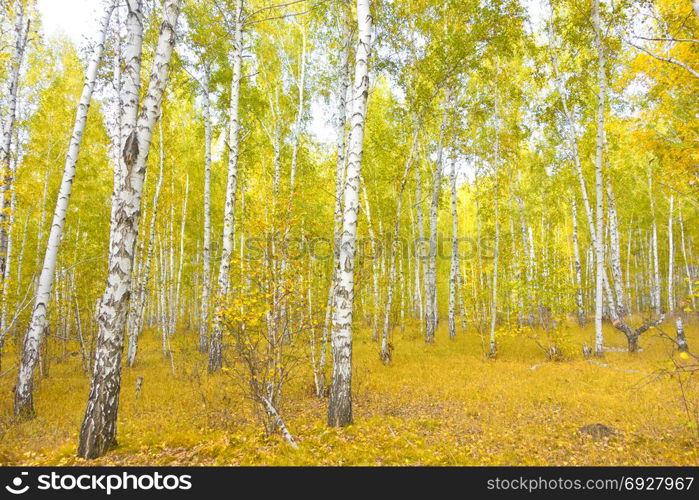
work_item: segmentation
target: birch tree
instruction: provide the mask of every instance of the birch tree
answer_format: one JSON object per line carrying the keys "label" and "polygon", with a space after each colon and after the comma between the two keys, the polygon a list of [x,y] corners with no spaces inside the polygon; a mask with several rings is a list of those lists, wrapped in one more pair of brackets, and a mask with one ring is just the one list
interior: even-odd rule
{"label": "birch tree", "polygon": [[352,110],[348,151],[348,160],[344,193],[342,232],[338,265],[338,280],[333,299],[333,321],[332,336],[333,368],[328,409],[328,424],[332,427],[343,427],[352,424],[352,324],[354,301],[354,268],[356,249],[357,225],[359,210],[359,188],[365,124],[369,86],[369,62],[372,34],[372,19],[370,9],[371,0],[357,0],[358,40],[355,55],[355,69]]}
{"label": "birch tree", "polygon": [[98,316],[98,334],[90,393],[80,433],[78,455],[82,458],[95,458],[102,455],[116,444],[116,425],[121,379],[121,360],[131,284],[133,260],[140,213],[141,199],[149,149],[155,123],[160,114],[162,100],[168,78],[169,67],[175,43],[176,26],[183,0],[168,0],[163,6],[163,17],[157,42],[149,84],[139,110],[140,76],[143,35],[141,0],[127,0],[127,40],[125,52],[126,70],[124,86],[124,104],[120,111],[123,151],[117,167],[123,175],[123,183],[115,186],[115,208],[111,226],[107,283],[100,304]]}
{"label": "birch tree", "polygon": [[[225,201],[224,222],[222,241],[222,252],[220,260],[217,284],[217,295],[223,299],[228,293],[229,287],[229,272],[234,240],[234,230],[236,195],[236,190],[238,175],[239,143],[239,110],[240,88],[242,72],[243,30],[243,16],[244,0],[236,0],[235,14],[235,23],[233,36],[231,93],[230,97],[228,143],[228,168]],[[217,305],[214,315],[213,331],[209,340],[208,365],[209,374],[218,371],[222,366],[222,326],[220,320],[220,307]]]}
{"label": "birch tree", "polygon": [[428,260],[425,269],[426,306],[425,311],[425,341],[429,344],[433,343],[438,323],[436,272],[437,244],[437,230],[439,201],[443,166],[443,158],[444,140],[447,123],[447,108],[450,97],[445,98],[445,104],[437,149],[437,155],[433,175],[433,187],[429,215],[429,224],[430,230]]}
{"label": "birch tree", "polygon": [[452,236],[451,257],[450,278],[448,324],[449,322],[449,333],[451,340],[456,337],[455,311],[456,303],[457,287],[459,287],[460,265],[459,254],[458,231],[457,190],[457,181],[456,164],[452,161],[450,178],[451,198]]}
{"label": "birch tree", "polygon": [[47,326],[47,312],[52,289],[58,251],[64,229],[73,183],[76,173],[76,167],[98,70],[103,54],[106,36],[111,16],[116,6],[116,1],[110,1],[102,18],[91,59],[86,69],[85,80],[78,105],[69,147],[66,156],[62,178],[38,283],[30,323],[23,341],[22,352],[15,393],[14,412],[16,416],[27,419],[34,417],[33,396],[33,383],[34,371],[38,358],[38,351],[42,336]]}
{"label": "birch tree", "polygon": [[595,44],[598,60],[597,76],[598,82],[596,147],[595,164],[595,190],[596,194],[595,255],[596,270],[595,279],[595,342],[594,351],[596,356],[600,357],[604,355],[603,346],[604,341],[602,327],[603,299],[604,249],[603,240],[603,175],[602,171],[603,165],[604,135],[605,108],[606,90],[605,57],[600,24],[600,11],[599,0],[593,0],[593,24],[595,35]]}
{"label": "birch tree", "polygon": [[8,89],[7,102],[6,123],[2,123],[2,142],[0,152],[0,278],[5,275],[7,252],[8,226],[7,221],[8,195],[12,182],[11,161],[13,140],[16,135],[17,109],[21,72],[25,53],[30,33],[31,19],[25,19],[25,5],[21,0],[14,0],[15,25],[14,44]]}
{"label": "birch tree", "polygon": [[203,245],[202,289],[201,296],[201,307],[199,323],[199,349],[203,354],[208,348],[210,296],[211,290],[211,159],[212,131],[210,101],[210,70],[207,66],[205,70],[204,81],[202,87],[203,109],[203,115],[205,134],[204,184]]}

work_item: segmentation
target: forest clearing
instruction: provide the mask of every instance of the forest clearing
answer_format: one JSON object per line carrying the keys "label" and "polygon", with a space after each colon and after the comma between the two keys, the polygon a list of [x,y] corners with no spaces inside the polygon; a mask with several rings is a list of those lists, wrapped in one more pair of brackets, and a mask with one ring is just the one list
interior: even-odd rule
{"label": "forest clearing", "polygon": [[[143,337],[143,360],[136,369],[124,373],[120,413],[119,449],[100,459],[89,462],[75,457],[75,443],[89,382],[75,355],[54,363],[40,385],[36,420],[11,427],[12,407],[5,403],[2,407],[2,439],[0,443],[0,462],[5,464],[64,465],[590,465],[695,465],[699,461],[696,433],[688,423],[678,382],[658,374],[667,368],[671,346],[656,334],[644,339],[644,352],[632,357],[623,352],[608,352],[602,367],[578,355],[568,362],[549,362],[532,342],[509,338],[502,341],[502,357],[494,362],[478,355],[480,339],[473,330],[451,342],[445,327],[436,332],[440,342],[427,347],[414,326],[403,334],[395,332],[401,349],[392,366],[384,367],[366,329],[356,333],[354,386],[355,424],[341,431],[325,426],[325,405],[314,396],[311,370],[302,371],[288,386],[284,402],[286,423],[300,446],[296,451],[277,435],[266,435],[252,412],[243,390],[230,373],[206,377],[206,357],[194,353],[193,336],[179,331],[173,346],[176,376],[163,361],[157,336],[150,330]],[[580,431],[580,427],[601,422],[615,430],[612,436],[595,436]],[[609,346],[624,347],[623,335],[610,329]],[[696,324],[688,329],[688,342],[699,341]],[[138,376],[144,379],[141,396],[134,393]],[[8,380],[3,380],[2,391],[10,391]]]}
{"label": "forest clearing", "polygon": [[699,0],[64,0],[0,0],[0,465],[699,465],[699,40]]}

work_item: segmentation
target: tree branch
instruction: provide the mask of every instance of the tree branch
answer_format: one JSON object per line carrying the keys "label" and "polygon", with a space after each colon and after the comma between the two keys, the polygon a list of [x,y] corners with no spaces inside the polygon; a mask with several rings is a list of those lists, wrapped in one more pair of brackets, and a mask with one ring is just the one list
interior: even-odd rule
{"label": "tree branch", "polygon": [[660,56],[651,52],[650,51],[627,40],[622,38],[623,41],[637,49],[642,51],[654,58],[658,60],[671,63],[681,67],[692,74],[694,77],[699,78],[699,72],[691,68],[684,63],[673,58]]}

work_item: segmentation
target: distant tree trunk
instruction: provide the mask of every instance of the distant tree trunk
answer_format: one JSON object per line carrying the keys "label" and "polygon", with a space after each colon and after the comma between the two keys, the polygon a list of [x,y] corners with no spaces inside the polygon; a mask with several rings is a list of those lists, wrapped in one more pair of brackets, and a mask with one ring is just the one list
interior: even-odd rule
{"label": "distant tree trunk", "polygon": [[[224,299],[228,293],[229,287],[229,272],[233,246],[237,178],[238,174],[239,140],[239,110],[240,88],[242,72],[243,30],[243,0],[236,0],[235,15],[235,26],[232,57],[233,63],[229,116],[230,123],[228,144],[229,152],[222,246],[218,277],[218,288],[217,293],[220,299]],[[222,340],[221,307],[217,305],[214,315],[213,331],[209,342],[208,373],[217,372],[222,366]]]}
{"label": "distant tree trunk", "polygon": [[499,68],[496,62],[495,83],[494,96],[495,100],[494,104],[495,138],[493,167],[494,187],[494,213],[495,235],[493,262],[492,289],[490,334],[489,349],[488,355],[492,358],[496,357],[497,349],[495,331],[496,330],[498,305],[497,297],[498,287],[499,244],[500,234],[499,211],[499,178],[500,150],[500,120],[498,78]]}
{"label": "distant tree trunk", "polygon": [[594,42],[598,57],[598,92],[595,172],[596,200],[595,256],[596,260],[595,313],[595,346],[594,351],[596,356],[600,357],[604,355],[603,347],[604,341],[602,327],[603,303],[604,249],[603,240],[603,175],[602,171],[603,165],[605,105],[606,94],[605,55],[602,43],[600,23],[599,0],[593,0],[593,25],[596,37]]}
{"label": "distant tree trunk", "polygon": [[693,280],[686,249],[684,223],[681,209],[680,207],[679,220],[681,239],[681,245],[684,263],[685,263],[685,267],[686,279],[688,287],[688,292],[692,307],[693,310],[696,310],[696,305],[694,293],[692,280]]}
{"label": "distant tree trunk", "polygon": [[180,310],[181,290],[182,273],[185,256],[185,250],[184,246],[186,222],[187,210],[187,205],[189,190],[189,180],[188,175],[186,175],[185,182],[185,189],[181,219],[180,230],[180,236],[179,253],[175,293],[174,301],[172,305],[173,309],[173,313],[171,317],[171,324],[170,331],[174,333],[177,325]]}
{"label": "distant tree trunk", "polygon": [[[160,155],[158,180],[155,189],[152,202],[152,210],[149,227],[148,242],[143,267],[143,274],[136,292],[136,296],[132,298],[132,310],[130,311],[129,334],[129,339],[127,351],[127,366],[132,367],[135,363],[138,339],[143,329],[146,298],[151,275],[151,271],[155,242],[155,226],[157,218],[159,198],[163,180],[164,160],[163,134],[162,127],[162,113],[159,124],[159,151]],[[157,301],[157,294],[153,296]]]}
{"label": "distant tree trunk", "polygon": [[107,283],[100,305],[98,320],[98,333],[91,389],[80,433],[78,456],[82,458],[97,458],[116,445],[116,426],[121,378],[121,361],[131,285],[132,270],[138,226],[143,185],[153,128],[159,115],[163,96],[168,78],[168,72],[175,41],[175,29],[183,0],[167,0],[163,8],[163,17],[153,61],[152,75],[139,112],[140,78],[143,31],[141,5],[140,0],[128,0],[126,63],[126,82],[124,88],[127,98],[121,111],[123,150],[119,168],[124,174],[122,186],[116,186],[114,215],[110,236]]}
{"label": "distant tree trunk", "polygon": [[572,220],[573,228],[572,233],[574,257],[575,278],[576,294],[577,318],[579,326],[583,327],[586,322],[582,286],[582,279],[580,255],[578,237],[577,206],[577,202],[574,194],[572,197]]}
{"label": "distant tree trunk", "polygon": [[653,191],[653,179],[652,168],[649,166],[649,195],[652,219],[651,236],[651,243],[652,269],[653,272],[651,282],[651,308],[654,315],[660,314],[661,304],[660,279],[659,272],[658,245],[657,226],[655,212],[655,205]]}
{"label": "distant tree trunk", "polygon": [[47,326],[47,311],[52,289],[58,251],[64,228],[79,153],[97,73],[102,56],[110,17],[116,5],[116,1],[111,1],[108,5],[100,26],[94,52],[86,70],[85,80],[78,106],[68,151],[66,157],[62,179],[56,203],[50,232],[44,256],[43,265],[39,279],[29,327],[24,337],[22,352],[15,393],[14,410],[15,415],[21,418],[30,418],[34,417],[33,398],[33,379],[43,332]]}
{"label": "distant tree trunk", "polygon": [[389,341],[390,329],[390,320],[393,302],[394,290],[396,278],[396,260],[402,259],[399,235],[403,196],[409,173],[417,153],[418,142],[420,127],[419,121],[415,126],[411,145],[402,176],[396,203],[396,216],[389,255],[390,262],[383,322],[382,337],[380,356],[384,364],[388,364],[392,358],[392,347]]}
{"label": "distant tree trunk", "polygon": [[674,195],[671,195],[670,200],[670,204],[668,222],[668,282],[667,311],[671,312],[675,310],[674,287],[674,248],[673,225]]}
{"label": "distant tree trunk", "polygon": [[297,110],[296,121],[294,125],[292,141],[293,145],[290,172],[290,193],[294,191],[296,176],[298,151],[300,140],[301,128],[303,123],[304,103],[305,78],[306,70],[306,30],[304,25],[302,28],[302,47],[300,67],[300,74],[298,82],[298,106]]}
{"label": "distant tree trunk", "polygon": [[434,343],[435,335],[438,324],[437,290],[436,277],[437,235],[439,200],[441,192],[441,185],[443,165],[444,138],[448,119],[447,109],[450,98],[446,97],[444,106],[442,122],[437,150],[437,155],[433,175],[433,186],[429,214],[429,223],[430,231],[428,261],[426,266],[425,281],[426,296],[425,319],[426,330],[425,335],[425,342],[429,344]]}
{"label": "distant tree trunk", "polygon": [[371,338],[372,342],[378,342],[379,313],[379,274],[380,272],[377,255],[378,247],[374,230],[372,224],[370,207],[367,194],[366,185],[362,181],[362,191],[364,203],[364,208],[367,220],[372,252],[372,258],[373,292],[372,330]]}
{"label": "distant tree trunk", "polygon": [[684,330],[683,323],[683,319],[682,312],[676,316],[675,320],[676,326],[676,341],[678,348],[679,352],[688,352],[688,346]]}
{"label": "distant tree trunk", "polygon": [[424,278],[422,284],[420,281],[420,275],[426,275],[427,257],[425,251],[425,236],[424,219],[422,193],[422,182],[420,164],[419,161],[415,169],[415,181],[416,185],[415,194],[415,200],[416,220],[418,235],[416,253],[416,292],[420,317],[420,323],[421,334],[424,328],[425,308],[423,295]]}
{"label": "distant tree trunk", "polygon": [[628,313],[625,306],[626,300],[623,286],[620,249],[620,240],[615,199],[611,185],[611,181],[607,179],[608,216],[610,241],[610,258],[613,284],[616,296],[616,305],[617,309],[616,314],[622,318]]}
{"label": "distant tree trunk", "polygon": [[352,397],[351,390],[352,368],[352,323],[354,299],[354,270],[356,247],[357,225],[359,210],[359,187],[369,84],[369,74],[368,70],[372,32],[372,19],[370,11],[370,0],[357,0],[358,41],[356,50],[355,73],[347,171],[344,189],[344,203],[343,226],[338,265],[338,280],[334,295],[332,339],[333,369],[328,410],[328,424],[333,427],[343,427],[352,424]]}
{"label": "distant tree trunk", "polygon": [[205,78],[202,90],[203,100],[203,113],[205,132],[204,191],[204,214],[203,257],[202,282],[201,307],[199,327],[199,352],[206,353],[208,346],[209,320],[209,302],[211,290],[211,154],[212,130],[210,108],[210,71],[207,66],[205,73]]}
{"label": "distant tree trunk", "polygon": [[450,276],[449,309],[449,330],[450,338],[454,339],[456,337],[455,308],[457,289],[459,282],[460,269],[458,235],[458,210],[457,212],[456,165],[452,160],[452,165],[450,182],[451,188],[452,235],[451,261]]}

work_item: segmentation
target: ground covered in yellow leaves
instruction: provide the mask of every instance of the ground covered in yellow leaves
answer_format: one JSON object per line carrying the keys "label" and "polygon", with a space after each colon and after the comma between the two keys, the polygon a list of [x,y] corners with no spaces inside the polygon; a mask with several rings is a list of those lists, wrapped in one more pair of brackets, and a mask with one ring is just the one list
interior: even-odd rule
{"label": "ground covered in yellow leaves", "polygon": [[[670,368],[671,345],[656,332],[647,332],[641,339],[642,353],[609,352],[601,362],[586,361],[576,352],[569,361],[547,362],[535,343],[523,336],[505,335],[500,342],[497,360],[486,360],[481,354],[481,338],[473,331],[462,332],[451,342],[442,323],[435,346],[426,346],[413,327],[395,333],[394,361],[389,367],[380,363],[377,345],[370,342],[366,331],[356,333],[354,361],[354,425],[344,429],[329,429],[325,424],[326,402],[313,397],[311,373],[300,369],[287,388],[282,409],[284,417],[300,448],[294,451],[280,436],[265,436],[233,372],[207,376],[205,357],[194,353],[195,333],[181,331],[173,341],[175,377],[163,356],[154,331],[143,334],[137,367],[124,369],[118,432],[119,446],[103,458],[90,462],[75,458],[77,436],[90,384],[77,355],[51,365],[49,376],[38,381],[35,403],[38,416],[28,423],[15,423],[12,417],[13,371],[0,377],[0,464],[233,465],[384,465],[407,464],[438,465],[678,465],[699,463],[696,417],[697,383],[681,386],[676,377],[658,376],[659,370]],[[613,435],[598,440],[579,431],[580,427],[598,422],[614,429]],[[606,332],[608,346],[625,347],[624,336],[611,329]],[[699,346],[698,326],[692,323],[687,330],[690,348]],[[571,332],[577,346],[592,336],[590,328]],[[135,397],[135,381],[140,376],[144,378],[141,397]],[[13,348],[4,358],[9,369]]]}

